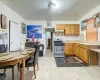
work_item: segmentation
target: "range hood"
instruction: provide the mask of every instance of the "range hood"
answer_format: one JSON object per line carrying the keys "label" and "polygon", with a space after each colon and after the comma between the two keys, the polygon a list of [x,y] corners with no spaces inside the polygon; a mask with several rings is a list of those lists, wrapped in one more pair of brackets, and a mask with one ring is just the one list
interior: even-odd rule
{"label": "range hood", "polygon": [[64,30],[56,30],[55,28],[55,32],[64,32]]}

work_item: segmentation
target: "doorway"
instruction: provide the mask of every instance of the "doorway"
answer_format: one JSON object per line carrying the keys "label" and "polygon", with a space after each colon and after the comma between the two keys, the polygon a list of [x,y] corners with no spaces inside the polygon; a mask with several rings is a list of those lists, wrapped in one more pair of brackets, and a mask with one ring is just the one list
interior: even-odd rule
{"label": "doorway", "polygon": [[47,50],[52,51],[53,51],[53,37],[54,29],[53,28],[49,29],[51,28],[48,29],[48,28],[45,29],[46,33],[46,50],[49,51]]}
{"label": "doorway", "polygon": [[47,50],[51,50],[52,52],[52,35],[53,37],[52,32],[46,32],[47,37],[46,35],[46,40],[47,44],[46,42],[47,46],[47,48],[46,46]]}

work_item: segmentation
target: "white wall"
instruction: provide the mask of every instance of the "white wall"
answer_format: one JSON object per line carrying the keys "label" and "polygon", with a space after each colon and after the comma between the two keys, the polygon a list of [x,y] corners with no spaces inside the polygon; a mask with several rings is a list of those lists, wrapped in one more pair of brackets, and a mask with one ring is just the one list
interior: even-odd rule
{"label": "white wall", "polygon": [[[27,21],[27,23],[26,21],[27,25],[42,25],[42,38],[40,39],[39,40],[41,44],[44,44],[44,48],[45,48],[44,50],[46,50],[46,32],[45,33],[44,27],[46,27],[46,21]],[[36,41],[36,40],[35,39],[35,41]],[[45,53],[44,52],[44,54],[45,54]]]}
{"label": "white wall", "polygon": [[[81,18],[78,22],[81,23],[82,20],[88,19],[97,13],[100,12],[100,5],[98,6],[91,11],[89,12]],[[80,29],[80,33],[83,34],[84,34],[84,40],[86,40],[86,29],[85,31],[81,31]],[[98,39],[100,42],[100,28],[98,28]]]}
{"label": "white wall", "polygon": [[[46,33],[44,29],[45,28],[47,27],[47,22],[45,21],[27,21],[27,25],[38,25],[36,24],[41,25],[42,25],[42,39],[40,39],[40,43],[43,44],[44,44],[45,48],[46,51],[46,44],[47,46],[46,41]],[[52,21],[52,26],[50,27],[55,28],[56,26],[56,24],[78,24],[78,22],[76,21]],[[52,39],[56,40],[54,39],[59,38],[63,40],[63,41],[72,40],[79,40],[79,37],[77,36],[69,36],[71,37],[65,36],[54,36],[54,38]]]}
{"label": "white wall", "polygon": [[[10,33],[9,32],[8,29],[9,31],[9,20],[13,21],[19,24],[20,31],[17,33],[21,33],[21,22],[24,22],[25,24],[26,20],[24,19],[19,15],[11,9],[1,2],[0,3],[0,14],[2,14],[6,16],[7,18],[7,29],[3,31]],[[25,41],[25,39],[26,35],[21,34],[21,41]],[[2,32],[1,26],[0,28],[0,32]],[[16,33],[16,35],[17,35],[17,34]]]}
{"label": "white wall", "polygon": [[[44,44],[45,47],[46,45],[46,40],[45,42],[46,38],[46,33],[44,29],[46,26],[47,28],[47,22],[45,21],[28,21],[23,18],[18,14],[11,9],[1,2],[0,3],[0,14],[2,14],[6,16],[7,16],[7,27],[8,27],[6,31],[8,32],[9,26],[9,20],[11,20],[19,24],[20,31],[17,33],[21,33],[21,22],[23,22],[27,24],[28,25],[38,25],[36,24],[41,25],[42,25],[43,30],[42,31],[43,35],[42,33],[42,39],[40,39],[40,43]],[[76,21],[54,21],[53,20],[52,25],[51,27],[55,28],[56,26],[56,24],[77,24],[80,22]],[[72,37],[74,36],[70,37],[72,36],[68,37],[64,36],[59,37],[61,36],[57,37],[59,36],[54,36],[55,38],[53,39],[58,38],[62,38],[64,41],[69,40],[77,40],[80,38],[78,37]],[[26,39],[26,35],[21,34],[20,37],[21,42],[25,42]],[[0,31],[2,31],[1,28]]]}

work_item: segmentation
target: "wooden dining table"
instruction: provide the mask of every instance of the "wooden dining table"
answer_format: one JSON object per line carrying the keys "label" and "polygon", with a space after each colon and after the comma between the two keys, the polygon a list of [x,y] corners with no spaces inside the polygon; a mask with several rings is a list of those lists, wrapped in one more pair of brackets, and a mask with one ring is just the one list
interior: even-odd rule
{"label": "wooden dining table", "polygon": [[2,60],[0,60],[0,67],[4,67],[10,65],[22,64],[22,67],[20,69],[20,80],[24,80],[24,74],[25,62],[27,59],[33,55],[34,55],[35,49],[36,48],[27,48],[22,51],[13,52],[9,52],[9,54],[5,56],[9,58],[8,59]]}

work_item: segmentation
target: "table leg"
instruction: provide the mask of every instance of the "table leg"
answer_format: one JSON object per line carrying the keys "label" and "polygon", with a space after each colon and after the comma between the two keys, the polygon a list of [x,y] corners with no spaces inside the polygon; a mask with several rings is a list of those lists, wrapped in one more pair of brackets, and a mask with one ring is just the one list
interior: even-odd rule
{"label": "table leg", "polygon": [[14,66],[12,69],[12,80],[14,80]]}
{"label": "table leg", "polygon": [[22,67],[20,69],[20,80],[24,80],[24,69],[25,61],[23,59],[22,63]]}

